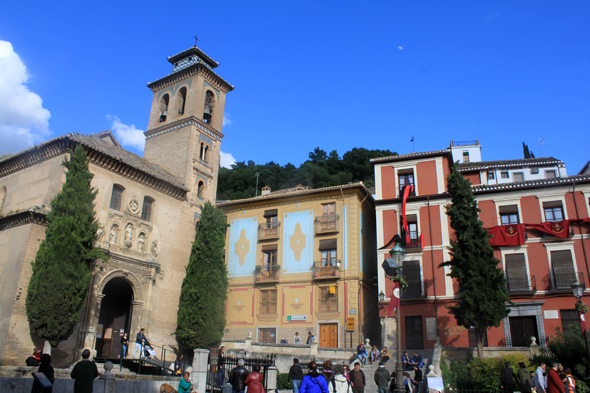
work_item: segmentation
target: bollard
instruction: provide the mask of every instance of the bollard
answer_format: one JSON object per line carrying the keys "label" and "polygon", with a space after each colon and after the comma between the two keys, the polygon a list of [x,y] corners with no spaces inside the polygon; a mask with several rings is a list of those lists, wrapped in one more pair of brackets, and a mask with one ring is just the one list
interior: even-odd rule
{"label": "bollard", "polygon": [[272,365],[266,369],[267,377],[267,387],[266,385],[267,392],[271,392],[274,393],[277,387],[277,370],[276,366]]}
{"label": "bollard", "polygon": [[99,379],[104,380],[104,392],[107,393],[114,393],[116,390],[116,380],[114,376],[112,375],[111,371],[113,368],[113,363],[109,361],[105,361],[104,368],[105,372],[99,377]]}
{"label": "bollard", "polygon": [[197,392],[202,393],[206,392],[207,382],[208,364],[209,350],[203,349],[194,349],[193,365],[193,369],[191,377],[197,391]]}

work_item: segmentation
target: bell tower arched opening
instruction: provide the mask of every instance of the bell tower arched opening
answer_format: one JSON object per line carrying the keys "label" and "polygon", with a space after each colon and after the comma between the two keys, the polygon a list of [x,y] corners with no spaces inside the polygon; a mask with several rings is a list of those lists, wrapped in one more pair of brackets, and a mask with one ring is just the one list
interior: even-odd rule
{"label": "bell tower arched opening", "polygon": [[97,355],[106,357],[117,358],[121,353],[121,339],[124,333],[128,333],[128,337],[132,342],[130,329],[134,295],[131,284],[124,277],[115,277],[106,284],[102,292],[102,299],[100,309],[96,339],[96,345]]}

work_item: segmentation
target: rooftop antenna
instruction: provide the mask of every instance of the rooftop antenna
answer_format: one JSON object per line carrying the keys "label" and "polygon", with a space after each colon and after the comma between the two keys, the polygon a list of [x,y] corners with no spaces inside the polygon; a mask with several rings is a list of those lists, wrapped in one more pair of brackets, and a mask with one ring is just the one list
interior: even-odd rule
{"label": "rooftop antenna", "polygon": [[198,36],[196,35],[194,37],[195,39],[195,43],[194,47],[197,47]]}
{"label": "rooftop antenna", "polygon": [[539,143],[541,152],[541,157],[543,157],[543,153],[542,148],[543,142],[546,137],[544,137],[540,139],[538,143]]}
{"label": "rooftop antenna", "polygon": [[415,152],[414,141],[415,141],[415,137],[413,136],[412,136],[410,141],[412,142],[413,146],[413,152]]}

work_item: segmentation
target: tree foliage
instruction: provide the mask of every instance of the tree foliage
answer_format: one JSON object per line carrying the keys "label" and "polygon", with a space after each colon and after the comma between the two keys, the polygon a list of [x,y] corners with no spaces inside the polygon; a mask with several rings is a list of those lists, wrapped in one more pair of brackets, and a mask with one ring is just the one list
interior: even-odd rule
{"label": "tree foliage", "polygon": [[341,158],[335,149],[329,153],[317,147],[309,155],[309,159],[298,167],[290,163],[283,166],[273,162],[258,166],[254,161],[240,162],[233,164],[231,169],[221,168],[219,172],[217,196],[218,200],[232,200],[256,196],[256,173],[259,172],[259,196],[261,186],[269,186],[273,191],[281,189],[292,188],[299,184],[315,188],[332,186],[362,181],[370,188],[374,185],[373,169],[369,161],[372,158],[395,155],[396,153],[386,150],[369,150],[362,148],[354,148],[344,154]]}
{"label": "tree foliage", "polygon": [[523,142],[522,141],[523,146],[523,150],[524,156],[525,159],[530,158],[535,158],[534,154],[531,150],[530,152],[528,145]]}
{"label": "tree foliage", "polygon": [[94,202],[97,191],[90,186],[93,174],[89,172],[86,151],[79,145],[63,164],[67,170],[66,181],[61,190],[51,203],[51,210],[47,218],[48,224],[44,239],[41,243],[32,267],[33,272],[29,283],[26,301],[26,311],[31,331],[38,336],[49,341],[53,347],[70,336],[76,323],[87,294],[91,277],[91,262],[97,259],[109,260],[100,250],[94,247],[99,222],[95,219]]}
{"label": "tree foliage", "polygon": [[182,283],[178,314],[176,336],[179,342],[186,346],[193,348],[209,348],[217,346],[221,341],[226,323],[224,315],[228,281],[224,258],[225,236],[227,225],[225,213],[213,206],[210,202],[206,202],[201,211],[201,217],[197,230],[185,276]]}
{"label": "tree foliage", "polygon": [[508,315],[509,311],[506,304],[510,302],[502,269],[498,268],[499,261],[495,258],[493,248],[488,244],[489,234],[478,217],[479,209],[471,189],[471,183],[461,175],[453,164],[447,182],[452,204],[446,208],[455,236],[450,245],[451,260],[440,265],[450,267],[450,276],[458,280],[461,295],[455,305],[447,307],[454,316],[460,326],[467,328],[474,327],[478,344],[478,356],[483,356],[483,339],[486,329],[493,326],[498,327],[504,317]]}

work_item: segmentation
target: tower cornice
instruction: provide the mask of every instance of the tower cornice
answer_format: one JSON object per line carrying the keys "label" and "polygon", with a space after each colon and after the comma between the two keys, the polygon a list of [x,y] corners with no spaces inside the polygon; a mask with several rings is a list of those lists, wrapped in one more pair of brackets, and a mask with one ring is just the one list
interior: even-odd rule
{"label": "tower cornice", "polygon": [[190,116],[175,121],[162,126],[147,130],[144,134],[146,137],[146,139],[150,139],[156,136],[158,136],[175,130],[189,125],[194,125],[206,134],[216,140],[220,142],[224,135],[208,125],[201,120],[194,116]]}
{"label": "tower cornice", "polygon": [[230,84],[200,61],[191,66],[170,74],[153,82],[148,83],[147,86],[154,92],[156,92],[199,74],[203,76],[205,80],[213,86],[225,93],[234,90],[234,86]]}

